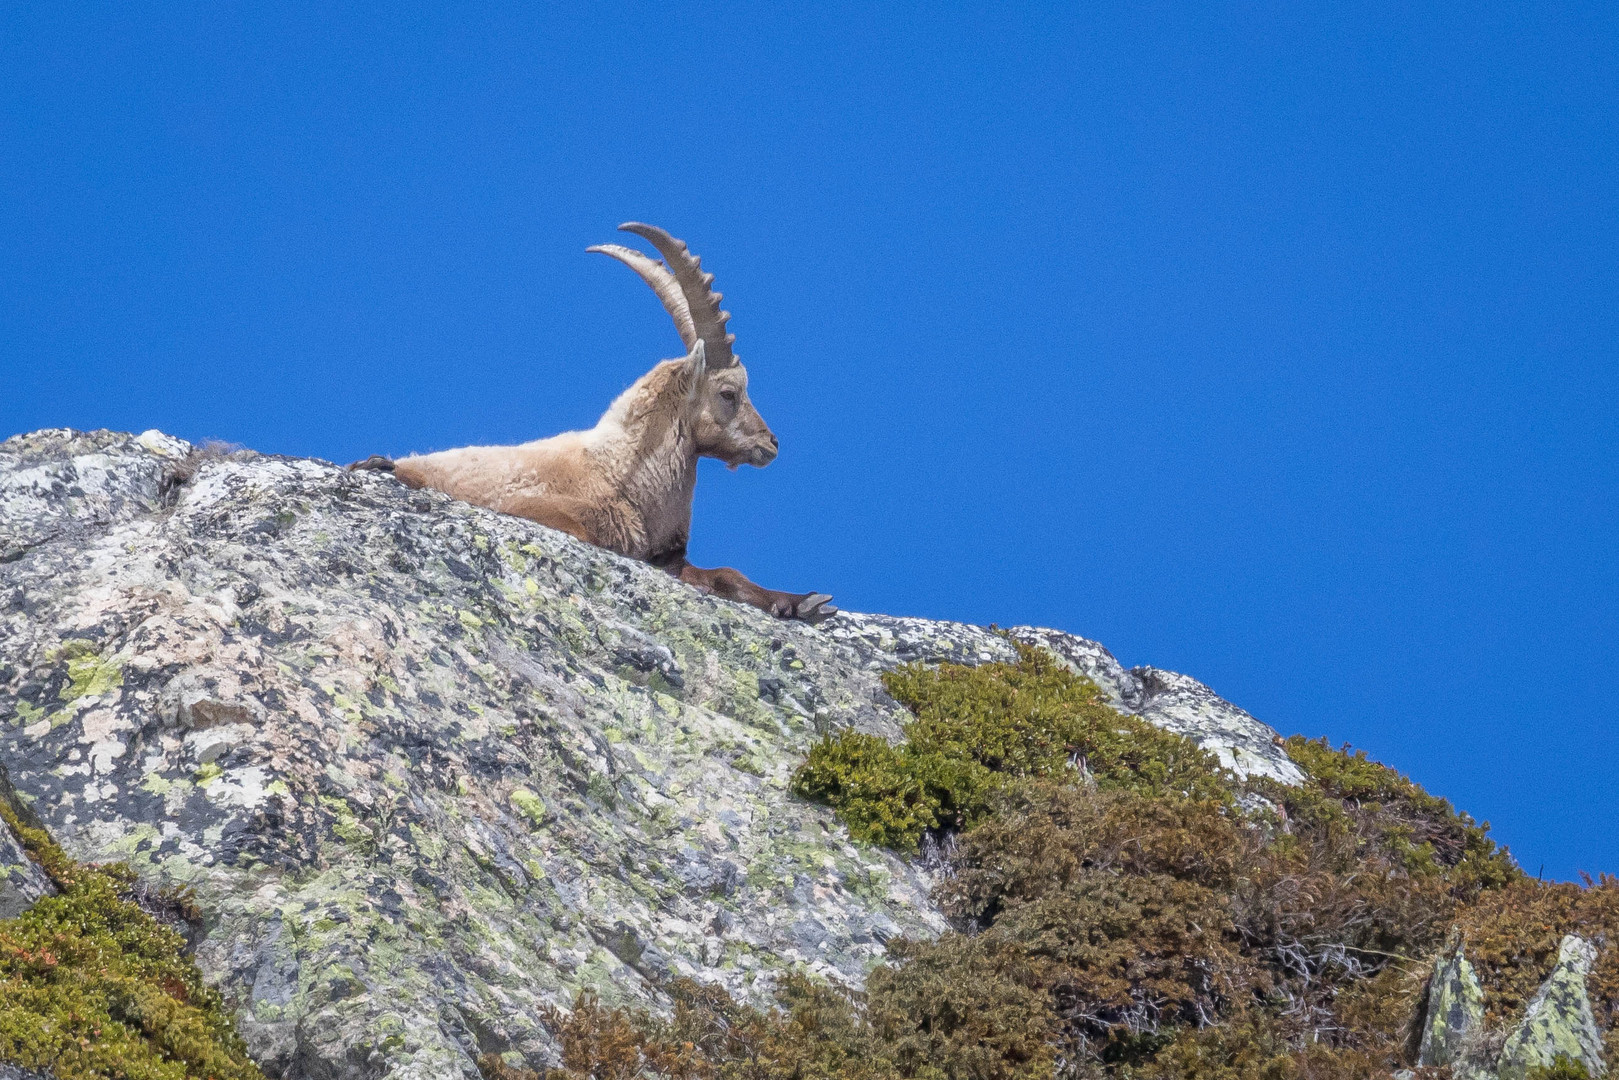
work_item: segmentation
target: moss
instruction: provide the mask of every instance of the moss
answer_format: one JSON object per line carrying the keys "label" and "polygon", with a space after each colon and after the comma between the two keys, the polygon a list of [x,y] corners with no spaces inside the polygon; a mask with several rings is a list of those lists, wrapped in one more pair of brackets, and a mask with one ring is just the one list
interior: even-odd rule
{"label": "moss", "polygon": [[1072,673],[1049,654],[1019,643],[1019,661],[971,667],[910,665],[883,676],[888,691],[914,713],[898,748],[879,738],[847,730],[821,739],[795,777],[794,792],[832,805],[858,840],[913,851],[929,829],[967,827],[983,817],[995,795],[1013,781],[1033,777],[1093,778],[1101,787],[1157,795],[1175,794],[1230,801],[1231,780],[1214,757],[1187,739],[1111,709],[1095,684]]}
{"label": "moss", "polygon": [[[250,1061],[218,994],[207,986],[185,952],[185,940],[142,910],[131,898],[132,874],[121,866],[88,867],[73,863],[42,830],[25,825],[11,808],[0,803],[0,816],[56,884],[60,895],[43,898],[17,918],[0,922],[0,1061],[48,1070],[61,1080],[98,1077],[155,1080],[205,1079],[248,1080],[262,1075]],[[189,907],[188,896],[174,902]]]}
{"label": "moss", "polygon": [[1559,1054],[1550,1065],[1531,1068],[1525,1075],[1525,1080],[1591,1080],[1590,1074],[1585,1065],[1565,1055]]}

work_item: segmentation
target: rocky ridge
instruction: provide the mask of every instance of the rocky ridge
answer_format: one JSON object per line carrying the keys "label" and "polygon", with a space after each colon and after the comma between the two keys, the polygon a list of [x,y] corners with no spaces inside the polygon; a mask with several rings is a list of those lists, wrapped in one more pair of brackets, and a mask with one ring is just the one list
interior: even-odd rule
{"label": "rocky ridge", "polygon": [[[189,884],[206,918],[193,932],[198,964],[238,1007],[243,1031],[269,1076],[475,1077],[478,1052],[515,1050],[538,1064],[555,1054],[537,1008],[591,986],[610,1001],[655,1003],[671,974],[722,984],[741,999],[768,1000],[776,974],[793,968],[857,984],[893,936],[941,930],[924,869],[850,841],[828,811],[790,796],[790,775],[819,734],[844,726],[895,737],[904,713],[883,691],[880,673],[902,663],[1011,659],[1012,642],[985,627],[849,613],[813,629],[700,595],[657,571],[528,523],[317,461],[202,450],[166,435],[49,430],[0,442],[0,754],[20,795],[69,852],[83,861],[125,860],[152,884]],[[1198,740],[1236,771],[1295,783],[1301,777],[1269,728],[1188,677],[1145,667],[1126,671],[1102,645],[1052,630],[1016,627],[1009,636],[1047,648],[1104,688],[1117,707]],[[10,852],[8,904],[27,903],[43,884]]]}

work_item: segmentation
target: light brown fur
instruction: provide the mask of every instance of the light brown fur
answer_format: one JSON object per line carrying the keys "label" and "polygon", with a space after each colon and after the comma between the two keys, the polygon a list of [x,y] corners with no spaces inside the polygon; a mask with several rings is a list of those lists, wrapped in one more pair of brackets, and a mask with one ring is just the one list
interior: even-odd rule
{"label": "light brown fur", "polygon": [[408,486],[433,488],[469,502],[559,529],[587,542],[659,566],[704,591],[752,604],[781,617],[818,621],[835,613],[824,593],[789,594],[762,588],[731,568],[701,569],[686,561],[698,459],[706,455],[731,465],[766,465],[777,455],[778,441],[747,398],[747,371],[731,354],[718,302],[696,260],[663,232],[639,225],[631,230],[651,237],[685,276],[687,308],[672,276],[661,264],[637,265],[629,248],[607,250],[643,275],[665,301],[691,351],[684,358],[662,361],[617,398],[594,427],[514,446],[469,447],[407,457],[392,463],[377,457],[353,467],[390,468]]}

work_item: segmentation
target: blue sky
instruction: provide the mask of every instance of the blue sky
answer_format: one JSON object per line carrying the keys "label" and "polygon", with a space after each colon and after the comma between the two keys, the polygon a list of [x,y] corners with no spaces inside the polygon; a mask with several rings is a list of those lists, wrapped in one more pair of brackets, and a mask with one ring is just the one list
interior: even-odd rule
{"label": "blue sky", "polygon": [[630,218],[658,223],[690,241],[724,289],[756,402],[783,442],[767,470],[703,471],[692,554],[779,588],[827,590],[852,609],[1060,627],[1102,640],[1125,662],[1187,671],[1281,730],[1351,741],[1493,824],[1530,872],[1619,871],[1619,8],[1603,5],[619,5],[239,5],[7,5],[0,37],[0,434],[54,425],[163,430],[329,460],[531,438],[591,423],[616,392],[680,345],[654,298],[623,266],[583,251]]}

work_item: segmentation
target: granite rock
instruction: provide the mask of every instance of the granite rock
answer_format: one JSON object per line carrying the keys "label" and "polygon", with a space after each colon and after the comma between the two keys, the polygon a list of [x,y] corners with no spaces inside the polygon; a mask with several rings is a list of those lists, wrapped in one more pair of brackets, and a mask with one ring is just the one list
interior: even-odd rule
{"label": "granite rock", "polygon": [[[30,858],[9,827],[0,826],[0,919],[14,918],[30,908],[41,897],[56,894],[56,887],[40,866]],[[40,823],[12,786],[8,772],[0,764],[0,798],[26,826],[40,827]]]}
{"label": "granite rock", "polygon": [[[323,462],[200,449],[166,435],[46,430],[0,442],[0,755],[22,800],[76,859],[126,861],[151,885],[190,885],[204,914],[195,959],[236,1008],[251,1049],[270,1077],[476,1078],[475,1055],[494,1050],[540,1067],[557,1052],[537,1009],[593,987],[609,1002],[663,1006],[662,981],[687,975],[763,1003],[788,969],[858,986],[895,935],[932,935],[944,928],[922,867],[851,841],[829,812],[789,795],[790,776],[817,737],[842,726],[896,738],[906,714],[882,689],[881,673],[907,661],[980,663],[1014,656],[1009,638],[986,627],[846,613],[814,628],[701,595],[660,572],[527,522]],[[1017,627],[1011,637],[1046,647],[1098,682],[1119,707],[1198,740],[1241,772],[1299,779],[1271,729],[1191,679],[1145,667],[1126,672],[1101,645],[1052,630]]]}
{"label": "granite rock", "polygon": [[1523,1080],[1532,1068],[1550,1066],[1558,1056],[1565,1056],[1584,1066],[1593,1078],[1605,1075],[1603,1039],[1595,1020],[1585,983],[1598,954],[1595,945],[1572,933],[1561,940],[1557,962],[1528,1005],[1523,1017],[1508,1035],[1498,1065],[1499,1080]]}
{"label": "granite rock", "polygon": [[1437,959],[1429,982],[1417,1066],[1460,1065],[1481,1031],[1485,1014],[1483,992],[1475,971],[1467,960],[1459,943],[1456,948]]}

